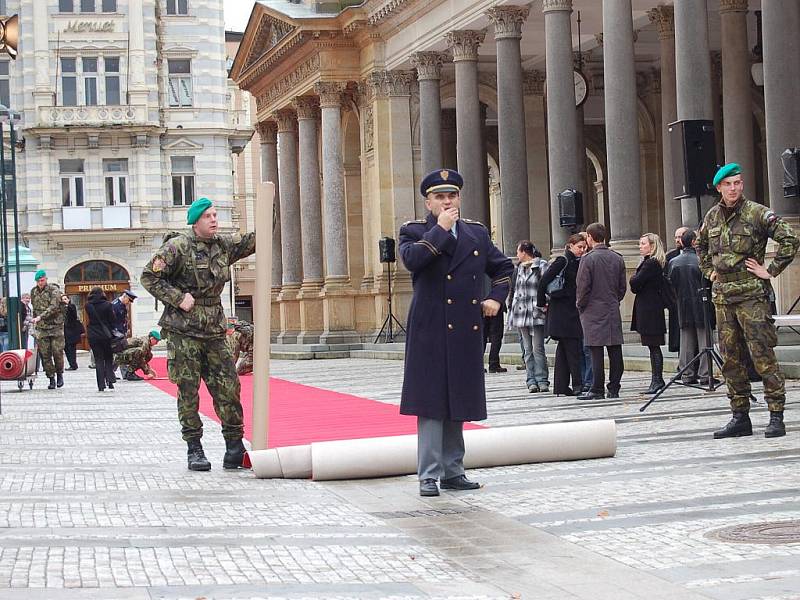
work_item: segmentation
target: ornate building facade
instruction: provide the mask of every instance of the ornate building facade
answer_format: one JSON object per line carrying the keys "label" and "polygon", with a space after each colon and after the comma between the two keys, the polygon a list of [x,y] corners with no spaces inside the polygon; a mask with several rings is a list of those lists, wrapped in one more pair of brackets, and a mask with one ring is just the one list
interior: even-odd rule
{"label": "ornate building facade", "polygon": [[[670,248],[674,229],[682,224],[698,225],[696,200],[674,201],[673,149],[667,124],[677,120],[706,119],[714,122],[717,163],[735,161],[743,164],[749,198],[768,204],[797,225],[799,201],[783,198],[781,151],[800,144],[800,43],[795,33],[800,22],[800,3],[750,0],[700,0],[695,2],[544,0],[524,4],[499,0],[369,0],[345,7],[311,1],[262,0],[256,4],[231,71],[231,78],[254,96],[262,156],[261,180],[276,182],[279,192],[273,249],[273,330],[281,342],[342,342],[372,338],[385,317],[389,265],[379,262],[378,239],[396,236],[402,222],[425,216],[417,185],[426,172],[443,166],[457,168],[465,176],[461,214],[486,223],[499,246],[512,257],[518,241],[529,237],[546,254],[562,249],[571,229],[560,226],[558,192],[574,188],[583,194],[584,223],[598,220],[609,226],[613,244],[633,270],[638,262],[637,241],[643,232],[658,232]],[[777,280],[778,304],[786,309],[800,289],[797,265]],[[409,277],[397,263],[395,312],[403,318],[409,296]],[[714,201],[710,194],[701,198],[705,209]]]}

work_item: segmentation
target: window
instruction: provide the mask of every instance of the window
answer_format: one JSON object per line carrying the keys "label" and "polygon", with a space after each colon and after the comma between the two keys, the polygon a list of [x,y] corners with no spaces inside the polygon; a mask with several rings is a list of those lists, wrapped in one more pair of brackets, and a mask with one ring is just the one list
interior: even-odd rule
{"label": "window", "polygon": [[107,13],[115,13],[117,10],[117,0],[102,0],[102,12]]}
{"label": "window", "polygon": [[95,4],[95,0],[80,0],[80,9],[81,13],[93,13],[96,9]]}
{"label": "window", "polygon": [[114,206],[127,204],[127,186],[128,164],[127,159],[103,159],[103,168],[105,179],[106,206]]}
{"label": "window", "polygon": [[104,58],[105,86],[105,91],[106,105],[121,105],[121,100],[120,81],[119,68],[120,58]]}
{"label": "window", "polygon": [[74,13],[74,7],[73,0],[59,0],[59,12],[64,13]]}
{"label": "window", "polygon": [[188,0],[167,0],[167,15],[188,15]]}
{"label": "window", "polygon": [[192,106],[192,92],[191,59],[184,59],[172,60],[168,60],[169,86],[169,105],[172,107],[183,107]]}
{"label": "window", "polygon": [[194,157],[174,156],[171,158],[172,174],[173,206],[179,206],[190,205],[194,199]]}
{"label": "window", "polygon": [[62,102],[63,106],[77,106],[77,83],[76,58],[61,58],[62,84]]}
{"label": "window", "polygon": [[83,159],[63,159],[59,161],[59,167],[61,180],[62,198],[62,207],[84,207],[84,163]]}
{"label": "window", "polygon": [[84,87],[84,103],[88,106],[94,106],[98,104],[97,74],[98,68],[98,57],[88,58],[84,57],[82,60],[82,67]]}
{"label": "window", "polygon": [[10,96],[10,90],[9,61],[5,60],[0,60],[0,103],[7,107],[11,107]]}

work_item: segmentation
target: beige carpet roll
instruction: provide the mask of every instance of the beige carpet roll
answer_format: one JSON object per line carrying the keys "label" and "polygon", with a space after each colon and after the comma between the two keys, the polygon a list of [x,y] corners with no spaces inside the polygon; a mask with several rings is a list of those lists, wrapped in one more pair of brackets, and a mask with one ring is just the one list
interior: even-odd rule
{"label": "beige carpet roll", "polygon": [[[400,436],[323,442],[317,442],[307,446],[296,446],[249,452],[249,458],[256,478],[311,478],[319,480],[355,479],[413,474],[417,471],[416,459],[417,435]],[[479,468],[533,463],[611,457],[616,453],[616,426],[614,420],[601,420],[478,429],[465,431],[465,468]]]}

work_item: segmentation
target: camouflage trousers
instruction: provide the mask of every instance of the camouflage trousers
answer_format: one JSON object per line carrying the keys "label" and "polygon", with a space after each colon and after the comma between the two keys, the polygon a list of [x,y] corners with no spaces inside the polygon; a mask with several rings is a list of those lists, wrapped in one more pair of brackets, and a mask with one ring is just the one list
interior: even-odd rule
{"label": "camouflage trousers", "polygon": [[777,335],[769,302],[760,298],[733,304],[716,306],[716,315],[720,349],[723,360],[723,374],[726,380],[731,407],[734,412],[749,412],[751,387],[746,366],[746,353],[748,349],[756,370],[763,380],[765,398],[770,411],[782,411],[785,403],[785,392],[784,377],[780,372],[773,348],[777,345]]}
{"label": "camouflage trousers", "polygon": [[199,339],[170,332],[167,337],[168,367],[169,379],[178,386],[178,396],[177,403],[179,420],[182,428],[182,436],[185,441],[198,440],[202,437],[203,425],[199,413],[199,391],[201,377],[212,396],[214,409],[222,424],[223,437],[227,440],[237,440],[243,438],[243,412],[240,399],[240,383],[233,362],[230,350],[223,337],[216,339]]}
{"label": "camouflage trousers", "polygon": [[37,346],[45,373],[48,378],[55,377],[56,373],[63,373],[64,369],[64,357],[65,339],[63,333],[40,332],[37,333]]}

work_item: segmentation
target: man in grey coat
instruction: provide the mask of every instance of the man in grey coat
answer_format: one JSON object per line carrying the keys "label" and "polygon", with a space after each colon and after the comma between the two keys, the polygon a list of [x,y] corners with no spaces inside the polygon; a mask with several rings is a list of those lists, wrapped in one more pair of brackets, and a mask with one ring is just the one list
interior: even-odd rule
{"label": "man in grey coat", "polygon": [[591,390],[577,397],[581,400],[605,399],[603,347],[607,348],[610,364],[608,398],[615,398],[619,396],[620,383],[624,368],[622,356],[623,331],[619,305],[625,295],[627,289],[625,263],[622,257],[606,245],[606,227],[600,223],[591,223],[586,230],[590,252],[580,259],[576,283],[576,302],[584,335],[584,344],[590,348],[594,376]]}

